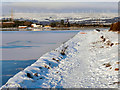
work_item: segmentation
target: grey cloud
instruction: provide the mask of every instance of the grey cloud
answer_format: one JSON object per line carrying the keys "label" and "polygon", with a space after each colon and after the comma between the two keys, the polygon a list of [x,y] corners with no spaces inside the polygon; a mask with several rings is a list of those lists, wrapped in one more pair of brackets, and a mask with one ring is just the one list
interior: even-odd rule
{"label": "grey cloud", "polygon": [[83,11],[87,12],[91,11],[96,12],[117,12],[118,8],[118,4],[115,2],[98,2],[100,3],[96,2],[84,2],[86,3],[80,2],[38,2],[40,3],[36,2],[22,2],[16,3],[18,2],[14,2],[12,3],[3,3],[3,12],[10,12],[11,8],[12,9],[17,13],[18,12],[23,12],[21,13],[28,12],[32,12],[30,13],[39,12],[37,13],[44,12],[85,12]]}

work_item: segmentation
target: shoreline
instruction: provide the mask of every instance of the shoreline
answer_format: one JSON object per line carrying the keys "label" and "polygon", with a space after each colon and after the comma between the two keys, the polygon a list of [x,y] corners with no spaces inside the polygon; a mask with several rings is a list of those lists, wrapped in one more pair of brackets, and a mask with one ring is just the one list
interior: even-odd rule
{"label": "shoreline", "polygon": [[[26,61],[24,62],[28,61],[28,62],[32,60],[33,61],[34,60],[36,62],[37,61],[39,57],[36,59],[32,59],[28,60],[29,59],[25,60],[17,60],[19,59],[15,60],[17,59],[13,60],[0,60],[0,62],[15,62]],[[71,35],[73,36],[69,38],[71,38],[75,36],[77,34],[73,35]],[[67,40],[65,41],[64,42],[69,41]],[[54,50],[56,48],[55,46]],[[42,54],[43,55],[46,53]],[[57,32],[58,32],[58,31],[57,30]],[[71,32],[71,31],[70,30],[70,32]],[[59,44],[59,46],[60,46],[60,45]],[[51,50],[50,49],[50,51],[51,51]],[[9,79],[8,78],[8,80],[9,80]],[[63,42],[62,42],[62,43],[63,43]]]}
{"label": "shoreline", "polygon": [[[47,54],[55,50],[52,50],[44,54],[32,64],[31,65],[26,67],[24,70],[30,67],[41,60],[38,60],[43,57]],[[63,46],[65,42],[66,43],[67,42],[76,36],[79,32],[72,37],[66,41],[58,47],[55,49],[57,49]],[[19,72],[12,77],[13,79],[18,73],[18,76],[20,72],[21,74],[21,71]],[[7,84],[3,85],[2,86],[0,89],[4,89],[4,86]],[[8,82],[11,78],[7,81]],[[41,62],[43,61],[42,59]],[[17,88],[19,88],[18,86]],[[2,61],[2,60],[1,59],[1,61]],[[14,88],[14,87],[13,86],[13,88]]]}
{"label": "shoreline", "polygon": [[54,28],[53,26],[52,28],[46,29],[32,28],[34,29],[25,29],[11,28],[0,28],[0,31],[59,31],[59,30],[63,31],[68,30],[69,31],[74,30],[72,31],[79,30],[84,30],[88,29],[89,30],[93,29],[93,30],[97,28],[102,29],[108,29],[110,27],[56,27]]}

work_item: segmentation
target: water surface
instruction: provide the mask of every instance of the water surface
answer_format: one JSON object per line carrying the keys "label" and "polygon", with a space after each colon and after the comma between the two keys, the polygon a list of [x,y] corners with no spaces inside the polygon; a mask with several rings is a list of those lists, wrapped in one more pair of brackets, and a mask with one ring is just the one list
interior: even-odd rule
{"label": "water surface", "polygon": [[30,60],[37,59],[45,53],[60,46],[62,43],[66,41],[72,37],[79,32],[77,31],[35,31],[37,32],[33,31],[6,31],[2,32],[2,46],[1,44],[0,49],[2,49],[2,60]]}
{"label": "water surface", "polygon": [[[20,71],[22,70],[36,61],[37,60],[27,60],[23,61],[22,59],[22,61],[14,60],[7,60],[9,61],[5,60],[7,61],[2,61],[2,85],[4,85],[7,81],[8,79],[12,77]],[[1,64],[1,60],[0,62]]]}

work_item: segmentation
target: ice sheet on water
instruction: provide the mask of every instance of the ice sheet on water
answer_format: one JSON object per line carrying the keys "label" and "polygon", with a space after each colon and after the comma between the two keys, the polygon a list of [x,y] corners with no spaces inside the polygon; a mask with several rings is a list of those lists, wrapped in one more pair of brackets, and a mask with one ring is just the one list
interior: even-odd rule
{"label": "ice sheet on water", "polygon": [[2,46],[0,46],[1,49],[3,45],[3,50],[2,48],[3,53],[2,60],[27,60],[35,58],[38,58],[45,53],[53,49],[54,49],[67,40],[72,37],[77,33],[79,32],[77,31],[42,31],[36,32],[30,31],[20,32],[16,31],[10,32],[8,31],[4,32],[3,30],[2,35]]}

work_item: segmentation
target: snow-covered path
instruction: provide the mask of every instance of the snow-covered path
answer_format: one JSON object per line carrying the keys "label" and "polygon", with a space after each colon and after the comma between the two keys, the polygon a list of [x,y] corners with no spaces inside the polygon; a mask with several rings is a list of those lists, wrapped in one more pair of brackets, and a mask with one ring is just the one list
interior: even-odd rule
{"label": "snow-covered path", "polygon": [[99,31],[89,31],[85,33],[83,33],[79,32],[77,35],[56,49],[52,51],[47,53],[41,57],[33,64],[17,74],[12,78],[8,80],[8,82],[1,88],[11,88],[15,87],[24,88],[117,88],[119,83],[118,78],[118,73],[119,69],[118,64],[120,64],[118,60],[118,34],[114,32],[103,31],[97,32]]}

